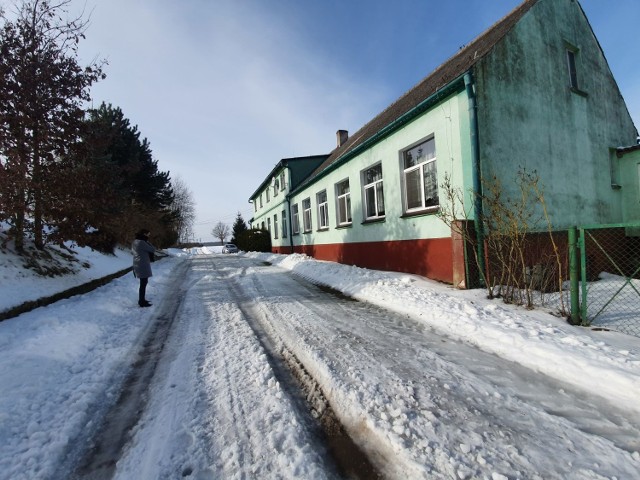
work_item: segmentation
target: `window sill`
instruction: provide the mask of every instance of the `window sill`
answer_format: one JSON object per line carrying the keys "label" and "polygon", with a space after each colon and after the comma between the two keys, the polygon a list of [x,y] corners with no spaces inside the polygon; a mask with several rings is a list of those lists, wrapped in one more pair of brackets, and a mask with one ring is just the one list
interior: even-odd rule
{"label": "window sill", "polygon": [[404,213],[400,218],[410,218],[420,216],[424,216],[437,214],[441,208],[438,206],[434,207],[430,207],[430,208],[418,211],[408,212]]}
{"label": "window sill", "polygon": [[324,228],[320,228],[315,231],[317,232],[324,232],[329,231],[329,227],[322,227]]}
{"label": "window sill", "polygon": [[308,234],[313,233],[312,230],[306,230],[302,232],[304,234]]}
{"label": "window sill", "polygon": [[571,92],[583,97],[587,97],[589,96],[588,93],[575,87],[569,87],[569,88]]}
{"label": "window sill", "polygon": [[387,217],[379,217],[381,218],[377,218],[367,219],[362,222],[361,225],[367,225],[372,224],[381,223],[385,222],[386,218]]}
{"label": "window sill", "polygon": [[335,228],[338,229],[343,229],[352,228],[353,224],[351,223],[344,223],[346,224],[341,224],[336,226]]}

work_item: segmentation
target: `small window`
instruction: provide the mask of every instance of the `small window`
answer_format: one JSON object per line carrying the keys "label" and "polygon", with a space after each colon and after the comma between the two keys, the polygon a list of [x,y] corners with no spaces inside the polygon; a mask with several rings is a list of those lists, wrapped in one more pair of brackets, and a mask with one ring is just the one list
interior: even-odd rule
{"label": "small window", "polygon": [[312,228],[311,205],[310,198],[308,198],[302,201],[303,215],[303,224],[304,232],[311,232]]}
{"label": "small window", "polygon": [[285,172],[282,172],[280,175],[280,189],[283,190],[285,189]]}
{"label": "small window", "polygon": [[348,225],[352,223],[349,180],[348,179],[336,184],[337,212],[337,220],[338,226]]}
{"label": "small window", "polygon": [[265,191],[266,197],[266,202],[269,203],[270,201],[270,196],[269,189],[268,187]]}
{"label": "small window", "polygon": [[275,198],[278,194],[280,190],[280,186],[279,188],[280,182],[279,177],[275,177],[273,180],[273,195]]}
{"label": "small window", "polygon": [[327,194],[325,190],[317,194],[318,214],[318,229],[328,229],[329,227],[328,209]]}
{"label": "small window", "polygon": [[383,189],[382,168],[381,163],[368,169],[363,172],[363,189],[365,204],[365,220],[373,220],[383,218],[385,214],[384,195]]}
{"label": "small window", "polygon": [[261,224],[261,229],[264,230],[265,230],[265,224],[263,220]]}
{"label": "small window", "polygon": [[287,230],[287,215],[286,210],[282,210],[282,215],[281,213],[282,219],[282,238],[287,238],[288,233]]}
{"label": "small window", "polygon": [[255,198],[254,201],[254,212],[257,212],[257,202]]}
{"label": "small window", "polygon": [[267,220],[267,229],[270,234],[271,232],[271,220],[269,217]]}
{"label": "small window", "polygon": [[263,199],[262,194],[261,192],[259,199],[260,204],[260,208],[264,207],[263,206]]}
{"label": "small window", "polygon": [[295,236],[295,234],[299,234],[300,230],[299,215],[299,208],[298,204],[294,204],[292,207],[292,232]]}
{"label": "small window", "polygon": [[571,49],[567,49],[567,59],[570,87],[577,90],[579,89],[577,72],[576,63],[577,50]]}
{"label": "small window", "polygon": [[274,226],[273,234],[274,232],[274,239],[278,239],[279,230],[278,229],[278,218],[276,213],[273,218],[274,222],[273,224]]}
{"label": "small window", "polygon": [[403,152],[403,157],[405,200],[405,212],[411,212],[423,210],[438,206],[439,202],[437,176],[436,159],[435,139],[432,138],[424,142]]}

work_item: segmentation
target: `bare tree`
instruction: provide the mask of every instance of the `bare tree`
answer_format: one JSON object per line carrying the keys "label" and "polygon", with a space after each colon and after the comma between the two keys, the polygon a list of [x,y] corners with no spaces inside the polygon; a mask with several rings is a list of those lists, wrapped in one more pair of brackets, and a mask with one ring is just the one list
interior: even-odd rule
{"label": "bare tree", "polygon": [[178,176],[171,181],[174,197],[170,208],[174,219],[179,242],[184,243],[188,242],[193,233],[193,226],[195,219],[195,204],[192,193],[184,180]]}
{"label": "bare tree", "polygon": [[[487,252],[488,269],[482,273],[482,265],[476,253],[477,238],[470,234],[463,221],[470,216],[464,209],[463,192],[452,184],[450,176],[446,174],[442,189],[446,200],[439,213],[440,218],[472,248],[478,269],[484,277],[489,298],[500,297],[506,302],[534,308],[534,291],[539,291],[544,304],[546,292],[554,292],[560,295],[559,313],[566,314],[566,307],[563,291],[566,269],[560,249],[557,244],[544,197],[543,189],[537,172],[529,172],[521,167],[514,181],[516,187],[513,198],[508,197],[498,177],[483,180],[483,193],[475,195],[472,202],[482,202],[485,213],[482,223],[483,239]],[[545,235],[551,248],[545,247]]]}
{"label": "bare tree", "polygon": [[230,230],[228,226],[222,222],[218,222],[214,227],[211,233],[214,237],[215,238],[219,239],[221,243],[224,243],[225,239],[229,236]]}

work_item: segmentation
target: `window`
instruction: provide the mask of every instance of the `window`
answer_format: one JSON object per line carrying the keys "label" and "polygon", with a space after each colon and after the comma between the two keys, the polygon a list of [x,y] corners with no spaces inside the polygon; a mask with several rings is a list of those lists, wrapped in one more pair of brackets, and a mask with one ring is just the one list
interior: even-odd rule
{"label": "window", "polygon": [[278,226],[278,218],[276,213],[273,218],[274,222],[274,229],[273,231],[274,235],[274,239],[278,239],[278,233],[279,235]]}
{"label": "window", "polygon": [[285,172],[282,172],[280,175],[280,189],[283,190],[285,189]]}
{"label": "window", "polygon": [[273,196],[275,197],[277,196],[280,189],[279,186],[279,177],[274,177],[273,182]]}
{"label": "window", "polygon": [[327,194],[325,190],[317,194],[318,214],[318,229],[329,229],[328,210]]}
{"label": "window", "polygon": [[292,207],[292,230],[293,234],[299,234],[300,230],[299,215],[299,209],[298,204],[294,204]]}
{"label": "window", "polygon": [[304,232],[308,232],[312,230],[311,206],[310,197],[302,201],[303,215],[303,226]]}
{"label": "window", "polygon": [[337,210],[337,219],[338,227],[352,223],[351,209],[350,192],[349,180],[348,179],[336,184]]}
{"label": "window", "polygon": [[257,212],[257,202],[256,200],[258,199],[254,199],[253,204],[254,202],[254,212]]}
{"label": "window", "polygon": [[271,220],[269,217],[267,220],[267,229],[269,232],[270,234],[271,230]]}
{"label": "window", "polygon": [[570,87],[577,90],[579,88],[578,85],[577,73],[576,64],[576,59],[577,51],[573,49],[567,49],[567,59]]}
{"label": "window", "polygon": [[266,202],[269,203],[270,201],[270,197],[269,188],[267,188],[265,192],[266,194]]}
{"label": "window", "polygon": [[261,192],[259,199],[260,203],[260,206],[262,209],[263,205],[263,199],[262,194]]}
{"label": "window", "polygon": [[365,220],[376,219],[384,217],[385,213],[382,174],[382,168],[381,163],[364,171],[363,176],[365,208]]}
{"label": "window", "polygon": [[435,139],[432,138],[408,150],[403,153],[405,198],[405,208],[407,212],[422,210],[439,206],[436,162]]}
{"label": "window", "polygon": [[287,217],[286,210],[282,210],[282,238],[287,238],[288,233],[287,230]]}

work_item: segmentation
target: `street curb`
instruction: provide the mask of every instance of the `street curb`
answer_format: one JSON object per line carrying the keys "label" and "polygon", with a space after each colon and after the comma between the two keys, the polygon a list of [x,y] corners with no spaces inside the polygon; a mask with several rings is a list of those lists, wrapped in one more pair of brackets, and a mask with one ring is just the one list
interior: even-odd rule
{"label": "street curb", "polygon": [[40,307],[46,306],[54,303],[60,300],[70,298],[76,295],[87,293],[105,285],[115,279],[123,276],[132,271],[132,266],[111,274],[68,289],[50,296],[44,297],[38,299],[25,302],[19,305],[0,312],[0,322],[28,312]]}

